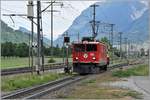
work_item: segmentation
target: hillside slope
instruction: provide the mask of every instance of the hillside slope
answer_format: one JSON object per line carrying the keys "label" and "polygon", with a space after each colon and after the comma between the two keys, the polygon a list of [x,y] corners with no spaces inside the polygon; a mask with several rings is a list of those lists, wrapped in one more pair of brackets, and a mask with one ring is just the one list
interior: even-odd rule
{"label": "hillside slope", "polygon": [[[17,30],[15,30],[10,27],[5,23],[2,21],[1,22],[1,43],[7,42],[20,43],[24,43],[29,44],[29,34],[31,37],[31,32],[24,28],[21,28]],[[44,45],[47,46],[51,43],[50,42],[48,39],[44,38]],[[36,35],[34,32],[35,36],[34,34],[34,40],[36,40]],[[23,31],[23,29],[25,30],[27,31]]]}

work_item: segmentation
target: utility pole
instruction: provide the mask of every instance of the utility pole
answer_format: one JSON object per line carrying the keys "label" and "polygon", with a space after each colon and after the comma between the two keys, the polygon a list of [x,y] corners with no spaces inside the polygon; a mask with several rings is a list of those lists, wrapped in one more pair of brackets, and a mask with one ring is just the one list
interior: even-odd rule
{"label": "utility pole", "polygon": [[80,35],[78,31],[78,43],[80,40]]}
{"label": "utility pole", "polygon": [[51,1],[51,58],[53,55],[53,4],[52,0]]}
{"label": "utility pole", "polygon": [[[31,44],[30,41],[30,35],[29,38],[29,44],[30,42],[29,49],[29,53],[32,53],[28,55],[31,55],[31,68],[33,74],[33,44],[34,30],[34,25],[33,21],[34,17],[34,8],[33,10],[34,5],[32,0],[30,1],[28,1],[28,6],[27,4],[28,11],[28,15],[27,16],[31,21]],[[29,58],[29,63],[30,63],[30,56]],[[31,49],[31,50],[30,51],[30,49]],[[29,65],[30,65],[30,64],[29,64]]]}
{"label": "utility pole", "polygon": [[[93,20],[89,22],[91,23],[92,26],[92,31],[93,31],[93,38],[95,38],[97,36],[98,27],[99,26],[98,23],[99,23],[99,21],[97,21],[95,19],[96,18],[96,12],[95,11],[97,6],[98,7],[98,5],[95,4],[90,6],[90,7],[93,7]],[[97,26],[97,29],[96,29],[96,26]],[[97,31],[96,30],[97,30]]]}
{"label": "utility pole", "polygon": [[120,32],[119,31],[120,37],[120,42],[119,40],[120,44],[120,61],[122,58],[122,34],[124,33]]}
{"label": "utility pole", "polygon": [[42,62],[42,70],[44,73],[44,52],[43,39],[43,34],[42,21],[42,14],[41,17],[41,29],[40,27],[41,34],[41,50]]}
{"label": "utility pole", "polygon": [[63,62],[65,65],[65,50],[64,43],[64,39],[63,41]]}
{"label": "utility pole", "polygon": [[128,50],[127,57],[130,58],[130,41],[128,39]]}
{"label": "utility pole", "polygon": [[31,51],[31,60],[32,72],[33,74],[33,70],[34,62],[33,64],[34,60],[34,56],[33,58],[34,54],[34,51],[33,47],[34,49],[33,45],[34,39],[33,41],[34,33],[34,28],[33,17],[31,20],[31,31],[32,35],[31,44],[32,44]]}
{"label": "utility pole", "polygon": [[111,30],[111,41],[113,47],[113,35],[114,25],[116,24],[110,24]]}
{"label": "utility pole", "polygon": [[125,56],[127,60],[127,38],[124,38],[125,42]]}
{"label": "utility pole", "polygon": [[113,44],[113,33],[114,25],[116,24],[110,24],[111,30],[111,38],[112,50],[112,64],[113,62],[114,55]]}
{"label": "utility pole", "polygon": [[[55,5],[55,3],[59,3],[61,2],[56,2],[52,0],[50,1],[52,2],[47,2],[51,4],[45,9],[41,11],[45,11],[50,5],[51,7],[51,11],[50,9],[51,15],[51,56],[53,56],[53,19],[54,21],[53,16],[53,12],[59,12],[55,10],[53,10],[54,3]],[[61,6],[63,5],[62,3]]]}
{"label": "utility pole", "polygon": [[32,70],[31,63],[31,58],[30,60],[31,56],[31,38],[30,40],[31,37],[29,33],[28,36],[29,34],[29,52],[28,50],[29,54],[28,52],[29,60],[28,58],[29,62],[29,69],[31,67]]}
{"label": "utility pole", "polygon": [[[45,9],[41,10],[41,5],[40,1],[37,1],[37,25],[38,23],[37,27],[38,25],[37,32],[38,34],[39,32],[38,39],[39,44],[38,49],[39,47],[38,52],[39,52],[38,55],[38,59],[39,57],[38,62],[40,66],[40,56],[42,56],[42,69],[44,73],[44,52],[43,47],[44,49],[43,44],[43,37],[42,22],[42,12],[46,11],[46,9],[48,9],[51,5],[51,12],[50,10],[51,14],[51,56],[53,56],[53,11],[54,13],[53,7],[53,3],[57,3],[55,1],[51,0],[50,5],[48,5]],[[40,53],[42,54],[39,54]]]}
{"label": "utility pole", "polygon": [[41,45],[40,36],[41,38],[40,33],[40,26],[41,14],[40,10],[41,6],[41,2],[39,1],[37,1],[37,56],[36,69],[38,76],[40,73],[40,69],[39,71],[40,65],[40,50],[41,46],[40,43]]}
{"label": "utility pole", "polygon": [[[150,78],[150,45],[148,47],[148,60],[149,72],[149,80]],[[150,33],[149,34],[149,38],[148,43],[150,44]],[[150,1],[148,3],[150,6]],[[150,16],[149,18],[149,23],[150,21]],[[149,27],[149,32],[150,32],[150,28]],[[150,10],[150,7],[149,8]]]}

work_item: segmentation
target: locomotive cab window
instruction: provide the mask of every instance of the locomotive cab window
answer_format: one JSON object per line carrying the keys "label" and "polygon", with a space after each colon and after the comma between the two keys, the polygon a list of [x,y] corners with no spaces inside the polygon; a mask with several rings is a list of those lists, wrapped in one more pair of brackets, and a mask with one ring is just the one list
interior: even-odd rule
{"label": "locomotive cab window", "polygon": [[83,44],[75,44],[74,46],[74,50],[77,52],[85,52],[85,45]]}
{"label": "locomotive cab window", "polygon": [[95,44],[87,44],[86,46],[86,50],[87,52],[90,51],[97,51],[97,45]]}

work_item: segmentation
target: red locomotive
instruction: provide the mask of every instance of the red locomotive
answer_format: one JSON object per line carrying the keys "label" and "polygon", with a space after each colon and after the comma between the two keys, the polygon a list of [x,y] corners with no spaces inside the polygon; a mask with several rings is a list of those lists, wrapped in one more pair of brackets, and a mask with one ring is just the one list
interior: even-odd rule
{"label": "red locomotive", "polygon": [[107,46],[103,43],[88,38],[83,38],[82,42],[74,43],[71,45],[73,46],[72,51],[73,67],[73,71],[78,73],[80,74],[97,73],[102,69],[105,70],[107,70],[107,65],[109,65],[109,58],[107,54]]}

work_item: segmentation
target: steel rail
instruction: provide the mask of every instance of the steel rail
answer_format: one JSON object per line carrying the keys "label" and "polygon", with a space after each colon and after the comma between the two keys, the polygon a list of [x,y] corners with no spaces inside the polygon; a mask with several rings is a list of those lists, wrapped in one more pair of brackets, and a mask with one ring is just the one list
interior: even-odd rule
{"label": "steel rail", "polygon": [[[11,75],[15,74],[28,73],[32,72],[32,71],[31,67],[22,67],[20,68],[15,68],[5,69],[1,69],[1,76]],[[44,65],[44,69],[47,70],[51,70],[60,69],[65,67],[64,63],[51,63],[53,64],[48,64]],[[136,61],[131,61],[133,62],[128,64],[133,65],[137,63]],[[114,65],[110,65],[109,67],[113,66]],[[34,66],[34,70],[35,72],[35,68]],[[70,61],[69,63],[71,63]]]}
{"label": "steel rail", "polygon": [[[22,68],[17,68],[3,69],[1,71],[1,76],[10,75],[14,74],[27,73],[32,72],[32,68],[30,67],[20,67]],[[50,64],[44,65],[45,67],[44,68],[45,70],[49,70],[60,69],[65,67],[64,63],[54,63]],[[35,72],[35,68],[34,66],[34,70]]]}
{"label": "steel rail", "polygon": [[[16,99],[20,98],[27,99],[35,99],[40,97],[44,95],[53,91],[55,91],[61,88],[66,86],[67,85],[77,82],[88,77],[89,75],[85,76],[72,76],[61,79],[51,82],[50,82],[40,85],[25,89],[21,89],[20,91],[15,92],[2,96],[2,99]],[[113,69],[122,67],[130,65],[127,63],[124,63],[120,64],[112,65],[108,67],[108,71]],[[140,63],[135,63],[138,64]]]}
{"label": "steel rail", "polygon": [[29,96],[22,99],[37,99],[46,94],[51,92],[59,90],[61,88],[65,87],[66,86],[74,83],[82,80],[88,77],[86,76],[79,76],[75,77],[69,80],[65,81],[63,81],[50,87],[45,90],[41,91]]}
{"label": "steel rail", "polygon": [[69,76],[71,77],[67,77],[54,81],[50,82],[40,85],[35,86],[30,88],[22,89],[19,91],[15,92],[2,96],[2,99],[10,99],[25,98],[31,96],[29,95],[34,95],[40,91],[44,91],[46,89],[50,87],[56,86],[58,84],[63,83],[74,79],[79,76]]}

